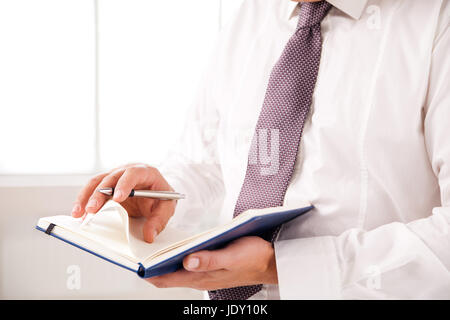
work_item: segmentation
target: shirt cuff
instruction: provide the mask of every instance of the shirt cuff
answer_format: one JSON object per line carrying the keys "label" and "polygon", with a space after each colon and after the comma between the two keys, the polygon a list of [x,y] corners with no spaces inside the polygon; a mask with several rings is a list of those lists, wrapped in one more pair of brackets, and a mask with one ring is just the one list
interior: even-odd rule
{"label": "shirt cuff", "polygon": [[280,296],[281,299],[341,299],[341,281],[340,270],[333,237],[329,236],[317,237],[286,240],[274,242]]}

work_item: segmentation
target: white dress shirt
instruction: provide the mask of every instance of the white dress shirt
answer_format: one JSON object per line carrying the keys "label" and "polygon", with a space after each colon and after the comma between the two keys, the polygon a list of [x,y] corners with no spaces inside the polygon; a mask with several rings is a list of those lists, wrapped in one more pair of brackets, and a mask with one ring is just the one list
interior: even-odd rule
{"label": "white dress shirt", "polygon": [[[265,299],[343,299],[450,298],[450,58],[449,4],[446,0],[371,1],[329,0],[334,6],[321,24],[323,41],[321,63],[309,117],[306,122],[293,175],[285,196],[285,204],[295,204],[305,200],[316,206],[313,211],[284,225],[275,244],[275,249],[279,286],[267,285],[252,298]],[[200,229],[230,220],[245,176],[251,139],[264,98],[270,72],[296,28],[299,4],[288,0],[246,0],[232,22],[222,33],[189,116],[182,139],[161,170],[176,191],[186,193],[188,200],[180,201],[171,223]]]}

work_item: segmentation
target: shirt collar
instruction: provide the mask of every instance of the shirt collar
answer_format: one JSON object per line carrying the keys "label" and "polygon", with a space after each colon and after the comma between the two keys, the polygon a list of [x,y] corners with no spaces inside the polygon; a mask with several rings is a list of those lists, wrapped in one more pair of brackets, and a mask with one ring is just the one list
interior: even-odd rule
{"label": "shirt collar", "polygon": [[[345,13],[351,17],[355,19],[359,19],[367,3],[367,0],[328,0],[328,2],[341,11]],[[299,2],[295,2],[290,0],[288,2],[288,19],[291,19],[294,15]]]}

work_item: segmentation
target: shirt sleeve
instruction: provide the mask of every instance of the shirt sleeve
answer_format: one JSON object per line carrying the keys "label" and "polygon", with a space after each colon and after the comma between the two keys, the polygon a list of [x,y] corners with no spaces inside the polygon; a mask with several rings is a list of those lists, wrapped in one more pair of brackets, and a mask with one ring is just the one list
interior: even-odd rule
{"label": "shirt sleeve", "polygon": [[[174,216],[169,220],[170,225],[188,229],[194,232],[206,229],[216,224],[224,195],[224,187],[217,149],[217,132],[219,127],[220,117],[214,95],[216,59],[216,54],[213,54],[204,73],[193,103],[187,113],[183,130],[178,140],[171,148],[165,160],[159,169],[164,177],[175,191],[186,195],[186,199],[178,201]],[[216,46],[215,51],[220,50]]]}
{"label": "shirt sleeve", "polygon": [[[201,231],[217,225],[224,200],[225,190],[220,162],[218,144],[218,135],[222,116],[219,104],[220,100],[219,96],[223,90],[221,79],[228,67],[226,63],[230,45],[228,40],[234,37],[239,27],[239,12],[246,12],[246,10],[239,10],[222,28],[218,36],[202,78],[194,102],[187,113],[185,125],[179,140],[171,149],[166,159],[160,168],[161,172],[172,187],[178,192],[186,194],[187,199],[178,201],[174,216],[170,219],[169,224],[194,231]],[[248,1],[245,1],[242,6],[246,5]]]}
{"label": "shirt sleeve", "polygon": [[350,229],[339,235],[286,240],[275,243],[275,250],[281,299],[312,299],[316,298],[337,299],[429,299],[450,299],[450,142],[450,60],[447,55],[450,50],[450,34],[448,30],[448,15],[440,18],[445,19],[442,30],[436,37],[433,49],[430,69],[428,94],[425,108],[424,129],[425,142],[432,167],[438,180],[441,196],[441,206],[433,208],[428,217],[407,223],[390,223],[369,231]]}

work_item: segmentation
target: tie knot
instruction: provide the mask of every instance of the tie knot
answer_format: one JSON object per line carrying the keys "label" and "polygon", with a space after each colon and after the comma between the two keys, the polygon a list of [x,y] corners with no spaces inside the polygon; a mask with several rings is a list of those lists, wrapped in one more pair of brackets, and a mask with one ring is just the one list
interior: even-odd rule
{"label": "tie knot", "polygon": [[299,19],[297,29],[308,27],[311,27],[315,25],[320,23],[326,15],[331,7],[331,4],[325,1],[321,1],[317,2],[312,2],[302,3],[300,8]]}

